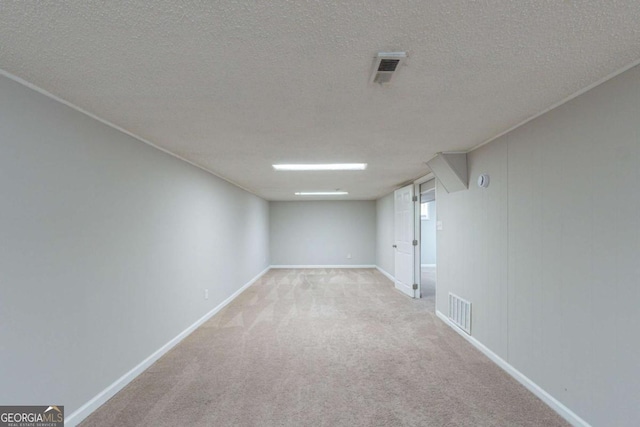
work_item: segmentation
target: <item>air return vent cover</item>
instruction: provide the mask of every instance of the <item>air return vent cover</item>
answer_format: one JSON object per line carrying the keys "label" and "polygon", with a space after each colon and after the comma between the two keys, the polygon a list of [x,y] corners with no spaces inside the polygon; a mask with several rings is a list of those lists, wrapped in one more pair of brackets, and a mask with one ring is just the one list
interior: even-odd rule
{"label": "air return vent cover", "polygon": [[471,335],[471,303],[454,294],[449,293],[449,311],[448,316],[451,321],[457,326],[468,334]]}
{"label": "air return vent cover", "polygon": [[406,58],[406,52],[379,52],[374,61],[370,83],[377,83],[383,85],[389,84],[399,69],[399,66],[403,64]]}

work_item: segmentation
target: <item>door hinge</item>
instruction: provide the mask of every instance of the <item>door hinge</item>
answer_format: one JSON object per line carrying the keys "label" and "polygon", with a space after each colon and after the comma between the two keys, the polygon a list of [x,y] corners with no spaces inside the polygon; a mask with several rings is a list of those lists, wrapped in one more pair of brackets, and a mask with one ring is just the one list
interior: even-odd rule
{"label": "door hinge", "polygon": [[418,241],[417,240],[413,240],[413,246],[417,246],[418,245]]}
{"label": "door hinge", "polygon": [[413,286],[413,290],[417,290],[418,289],[418,285],[414,283]]}
{"label": "door hinge", "polygon": [[415,194],[412,198],[413,203],[414,202],[417,202],[418,200],[418,198]]}

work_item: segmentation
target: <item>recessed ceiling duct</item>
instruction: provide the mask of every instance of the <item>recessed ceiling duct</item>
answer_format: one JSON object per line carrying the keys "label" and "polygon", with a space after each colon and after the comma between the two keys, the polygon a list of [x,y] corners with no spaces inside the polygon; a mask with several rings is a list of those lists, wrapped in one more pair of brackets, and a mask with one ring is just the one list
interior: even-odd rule
{"label": "recessed ceiling duct", "polygon": [[374,61],[370,83],[377,83],[383,85],[389,85],[397,72],[399,66],[403,64],[406,58],[406,52],[379,52]]}
{"label": "recessed ceiling duct", "polygon": [[451,152],[448,153],[439,153],[432,159],[426,163],[432,171],[436,177],[442,184],[448,193],[464,190],[468,188],[467,153]]}

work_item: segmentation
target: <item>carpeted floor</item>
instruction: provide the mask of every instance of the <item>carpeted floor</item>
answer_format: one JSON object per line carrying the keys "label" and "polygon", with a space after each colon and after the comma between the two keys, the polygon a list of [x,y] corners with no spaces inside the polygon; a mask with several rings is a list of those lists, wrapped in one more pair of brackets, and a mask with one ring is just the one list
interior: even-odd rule
{"label": "carpeted floor", "polygon": [[396,291],[390,281],[375,270],[272,270],[85,420],[82,426],[457,426],[564,426],[568,425],[549,408],[470,345],[435,316],[433,297],[413,300]]}

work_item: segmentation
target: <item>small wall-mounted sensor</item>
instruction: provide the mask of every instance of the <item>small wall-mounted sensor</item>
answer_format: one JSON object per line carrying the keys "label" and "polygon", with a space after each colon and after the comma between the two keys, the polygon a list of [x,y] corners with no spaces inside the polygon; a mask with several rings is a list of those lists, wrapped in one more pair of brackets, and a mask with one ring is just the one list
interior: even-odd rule
{"label": "small wall-mounted sensor", "polygon": [[490,176],[487,174],[481,174],[478,178],[477,183],[480,188],[485,188],[489,187],[490,181]]}

